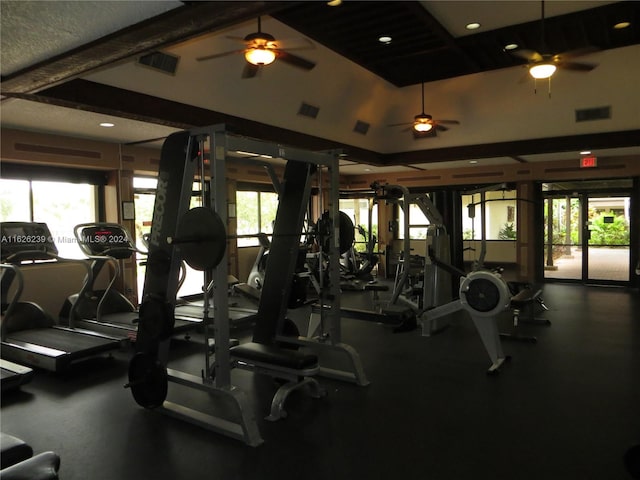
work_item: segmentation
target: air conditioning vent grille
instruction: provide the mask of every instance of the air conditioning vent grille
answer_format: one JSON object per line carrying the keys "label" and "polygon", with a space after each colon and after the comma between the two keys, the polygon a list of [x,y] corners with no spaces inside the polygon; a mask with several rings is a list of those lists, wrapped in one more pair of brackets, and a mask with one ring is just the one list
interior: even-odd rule
{"label": "air conditioning vent grille", "polygon": [[357,120],[353,130],[358,133],[365,135],[366,135],[370,126],[371,125],[367,123],[359,120]]}
{"label": "air conditioning vent grille", "polygon": [[300,107],[298,113],[300,115],[315,119],[318,115],[319,111],[319,107],[313,106],[309,104],[303,102]]}
{"label": "air conditioning vent grille", "polygon": [[158,51],[139,57],[138,62],[139,64],[173,75],[176,71],[179,57],[161,52]]}
{"label": "air conditioning vent grille", "polygon": [[575,111],[576,117],[576,122],[592,121],[594,120],[611,119],[611,106],[604,106],[602,107],[597,107],[585,109],[579,109]]}

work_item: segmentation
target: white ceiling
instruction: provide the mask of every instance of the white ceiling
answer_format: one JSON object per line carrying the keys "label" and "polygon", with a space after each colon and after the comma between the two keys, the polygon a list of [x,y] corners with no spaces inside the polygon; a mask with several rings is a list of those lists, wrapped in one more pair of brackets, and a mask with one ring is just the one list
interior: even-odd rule
{"label": "white ceiling", "polygon": [[[398,88],[321,45],[298,54],[318,63],[309,73],[277,62],[263,70],[258,78],[240,79],[243,62],[241,54],[198,63],[196,57],[238,48],[227,36],[243,36],[256,30],[255,22],[249,22],[170,47],[168,51],[180,57],[176,75],[167,75],[137,65],[135,59],[84,75],[85,79],[212,110],[384,153],[424,150],[424,161],[415,165],[424,169],[469,166],[469,161],[429,164],[428,151],[436,148],[625,130],[640,129],[640,101],[636,84],[640,74],[640,45],[593,53],[583,60],[599,64],[598,68],[586,74],[562,71],[552,78],[550,99],[547,83],[537,84],[537,94],[525,70],[519,67],[481,73],[426,84],[425,89],[425,111],[437,119],[457,119],[462,123],[433,138],[414,140],[411,133],[387,124],[411,121],[421,109],[419,86]],[[180,6],[182,2],[162,1],[41,2],[1,1],[1,69],[4,76],[142,20]],[[167,136],[174,128],[14,99],[1,101],[1,126],[123,143]],[[540,16],[539,2],[429,1],[421,3],[455,36],[467,34],[463,24],[477,20],[487,29],[534,20]],[[575,109],[611,105],[612,119],[575,124]],[[300,34],[272,18],[265,17],[262,28],[276,37],[299,43]],[[546,2],[549,16],[612,2],[553,2]],[[412,170],[406,167],[376,167],[345,164],[340,171],[346,174]],[[296,115],[301,101],[320,107],[318,118],[314,120]],[[524,157],[528,161],[563,159],[578,155],[577,151],[554,155]],[[366,136],[352,132],[356,119],[372,124]],[[482,165],[516,162],[511,157],[479,160]],[[640,154],[640,147],[607,151],[600,154]],[[108,130],[97,125],[104,120],[117,124]]]}

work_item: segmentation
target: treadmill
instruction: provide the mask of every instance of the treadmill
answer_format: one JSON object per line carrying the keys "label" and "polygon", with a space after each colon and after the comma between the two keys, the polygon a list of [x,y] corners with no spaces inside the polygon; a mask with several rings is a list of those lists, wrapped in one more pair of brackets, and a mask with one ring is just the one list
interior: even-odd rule
{"label": "treadmill", "polygon": [[2,393],[16,389],[32,380],[34,373],[32,369],[0,358],[0,385]]}
{"label": "treadmill", "polygon": [[[177,298],[174,313],[175,318],[190,319],[193,321],[203,322],[204,314],[204,308],[203,293],[202,293]],[[228,319],[232,326],[237,327],[245,327],[254,323],[257,310],[252,307],[244,307],[236,305],[229,305],[228,310]],[[213,312],[214,308],[212,291],[214,285],[212,280],[207,287],[209,302],[209,311]],[[181,265],[180,272],[181,277],[178,284],[178,291],[185,280],[187,274],[184,260]],[[231,274],[227,278],[229,289],[236,288],[240,282]],[[148,248],[148,242],[149,234],[145,234],[142,238],[144,245]]]}
{"label": "treadmill", "polygon": [[[17,301],[11,310],[4,315],[1,326],[1,355],[3,359],[23,365],[40,368],[56,372],[63,371],[73,363],[120,349],[123,344],[121,339],[86,330],[76,328],[71,320],[69,327],[57,326],[55,320],[38,305],[32,302]],[[24,262],[48,261],[54,263],[70,262],[79,263],[86,267],[89,278],[91,273],[86,260],[76,260],[60,258],[46,223],[26,222],[1,222],[0,227],[0,237],[2,241],[1,259],[3,263],[13,265],[14,269],[3,269],[0,283],[3,298],[7,298],[10,286],[20,271]]]}
{"label": "treadmill", "polygon": [[[77,225],[74,229],[74,234],[82,251],[91,261],[91,272],[79,293],[70,297],[61,315],[70,317],[71,305],[75,308],[75,324],[94,331],[103,333],[136,342],[139,314],[136,307],[123,295],[112,287],[121,272],[117,260],[129,259],[135,253],[147,254],[137,249],[130,234],[126,228],[116,223],[95,222]],[[187,333],[197,328],[201,323],[201,318],[176,314],[173,334]],[[114,272],[105,290],[96,290],[95,281],[107,263],[113,264]]]}
{"label": "treadmill", "polygon": [[[33,376],[33,369],[0,358],[0,390],[2,393],[19,388],[22,385],[29,382]],[[6,264],[0,264],[0,269],[5,270],[12,270],[14,273],[14,278],[18,280],[16,289],[10,302],[8,303],[3,291],[2,304],[2,317],[8,314],[10,315],[14,309],[21,295],[23,287],[23,279],[20,271],[14,265]]]}

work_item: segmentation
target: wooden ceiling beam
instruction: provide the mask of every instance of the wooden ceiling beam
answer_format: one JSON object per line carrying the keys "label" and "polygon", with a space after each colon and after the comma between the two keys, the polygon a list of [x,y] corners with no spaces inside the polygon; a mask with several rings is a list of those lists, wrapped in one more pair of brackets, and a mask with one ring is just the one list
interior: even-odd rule
{"label": "wooden ceiling beam", "polygon": [[435,149],[387,154],[383,156],[383,165],[388,166],[431,163],[475,159],[502,157],[514,157],[525,155],[544,154],[575,151],[578,157],[578,152],[587,148],[592,149],[602,149],[632,147],[640,146],[640,129],[590,134],[520,140],[505,142],[486,144],[467,145]]}
{"label": "wooden ceiling beam", "polygon": [[5,92],[18,93],[33,93],[48,87],[80,76],[102,67],[181,42],[193,37],[221,29],[261,15],[272,13],[285,6],[290,7],[293,2],[271,1],[239,1],[237,2],[188,2],[183,6],[125,28],[106,36],[2,78],[1,89],[4,96]]}

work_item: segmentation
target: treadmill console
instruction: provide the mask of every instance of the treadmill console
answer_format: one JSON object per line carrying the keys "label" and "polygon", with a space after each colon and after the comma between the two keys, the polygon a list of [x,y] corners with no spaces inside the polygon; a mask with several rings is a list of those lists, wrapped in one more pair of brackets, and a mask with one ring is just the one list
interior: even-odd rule
{"label": "treadmill console", "polygon": [[109,256],[120,259],[129,258],[136,250],[132,240],[127,230],[119,225],[115,224],[87,224],[77,226],[75,232],[78,243],[84,253],[88,255]]}
{"label": "treadmill console", "polygon": [[50,260],[57,257],[58,252],[49,229],[46,223],[28,222],[2,222],[0,225],[0,246],[1,258],[3,262],[12,263],[19,263],[22,261],[45,260]]}

